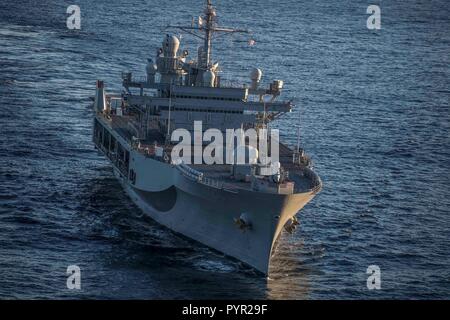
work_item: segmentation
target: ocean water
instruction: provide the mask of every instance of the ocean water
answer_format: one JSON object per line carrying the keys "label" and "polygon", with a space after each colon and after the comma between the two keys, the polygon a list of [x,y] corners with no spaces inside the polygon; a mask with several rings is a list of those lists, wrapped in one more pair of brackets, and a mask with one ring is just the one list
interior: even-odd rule
{"label": "ocean water", "polygon": [[[106,159],[97,153],[91,141],[92,115],[89,97],[94,95],[95,79],[103,79],[109,91],[120,91],[120,72],[128,70],[143,75],[147,57],[153,57],[165,34],[164,25],[188,23],[203,10],[204,1],[75,1],[81,7],[81,31],[66,29],[66,9],[73,1],[1,0],[0,8],[0,298],[196,299],[200,298],[323,299],[450,299],[450,134],[450,11],[447,1],[303,1],[227,0],[215,1],[221,24],[252,29],[256,46],[247,46],[247,37],[235,36],[218,39],[213,50],[213,60],[219,60],[228,77],[241,82],[248,82],[249,69],[259,66],[263,71],[263,82],[282,78],[285,82],[284,97],[294,99],[296,109],[275,122],[286,141],[296,144],[295,127],[301,125],[301,144],[313,158],[316,170],[324,182],[324,190],[299,213],[300,227],[294,235],[285,234],[273,260],[271,276],[266,279],[239,263],[175,234],[144,216],[122,191]],[[366,28],[366,8],[371,4],[381,5],[381,30],[371,31]],[[81,269],[81,290],[68,290],[66,286],[66,267],[77,264]],[[379,265],[381,272],[381,290],[367,290],[368,265]],[[197,52],[195,38],[183,36],[182,43],[191,52]]]}

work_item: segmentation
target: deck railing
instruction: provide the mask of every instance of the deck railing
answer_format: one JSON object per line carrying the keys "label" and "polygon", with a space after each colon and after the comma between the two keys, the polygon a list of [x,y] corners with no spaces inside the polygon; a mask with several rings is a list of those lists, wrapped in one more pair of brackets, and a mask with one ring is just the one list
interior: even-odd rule
{"label": "deck railing", "polygon": [[213,178],[205,177],[203,173],[196,170],[190,167],[183,163],[175,165],[175,166],[182,174],[184,176],[193,181],[212,187],[219,189],[223,189],[224,185],[224,183],[223,182]]}

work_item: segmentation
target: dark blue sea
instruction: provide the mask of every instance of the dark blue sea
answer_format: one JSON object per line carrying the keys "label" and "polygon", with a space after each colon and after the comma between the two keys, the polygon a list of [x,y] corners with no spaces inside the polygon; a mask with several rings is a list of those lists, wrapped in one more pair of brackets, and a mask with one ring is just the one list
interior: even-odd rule
{"label": "dark blue sea", "polygon": [[[0,0],[0,298],[178,299],[221,298],[283,299],[449,299],[450,294],[450,8],[446,0],[410,1],[361,1],[227,0],[215,1],[220,24],[251,29],[257,44],[249,47],[246,36],[238,35],[217,39],[213,49],[213,60],[219,60],[228,77],[240,82],[249,82],[249,71],[255,66],[263,69],[263,81],[285,80],[284,98],[295,101],[296,109],[275,122],[284,139],[295,145],[297,124],[301,127],[300,143],[312,157],[317,171],[324,183],[323,191],[299,213],[300,226],[294,235],[284,234],[273,261],[270,278],[264,278],[238,262],[173,233],[144,216],[126,195],[114,177],[109,162],[94,149],[91,137],[93,112],[90,105],[97,79],[104,79],[107,90],[121,92],[120,73],[128,70],[144,76],[146,62],[161,45],[167,23],[190,25],[192,15],[197,16],[203,12],[204,1],[122,1]],[[67,30],[66,9],[72,3],[81,7],[81,30]],[[381,6],[381,30],[368,30],[366,9],[371,3]],[[81,290],[68,290],[66,270],[70,264],[81,267]],[[369,290],[366,285],[368,265],[378,265],[381,271],[381,290]],[[183,35],[182,44],[191,52],[196,52],[196,38]]]}

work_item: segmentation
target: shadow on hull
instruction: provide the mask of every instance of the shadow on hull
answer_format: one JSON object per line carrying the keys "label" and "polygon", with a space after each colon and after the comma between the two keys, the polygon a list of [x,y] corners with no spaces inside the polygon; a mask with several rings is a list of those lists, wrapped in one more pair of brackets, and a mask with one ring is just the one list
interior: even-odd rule
{"label": "shadow on hull", "polygon": [[160,212],[167,212],[171,210],[175,206],[177,199],[177,192],[176,187],[173,186],[165,190],[156,192],[149,192],[141,191],[135,188],[134,190],[144,201],[150,205],[156,210]]}

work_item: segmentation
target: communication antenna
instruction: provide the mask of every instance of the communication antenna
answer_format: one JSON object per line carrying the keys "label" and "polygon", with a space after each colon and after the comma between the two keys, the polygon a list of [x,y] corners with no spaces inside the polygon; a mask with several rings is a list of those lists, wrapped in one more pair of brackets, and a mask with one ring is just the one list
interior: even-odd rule
{"label": "communication antenna", "polygon": [[217,23],[217,17],[215,9],[212,4],[211,0],[207,0],[206,3],[205,15],[203,17],[199,17],[197,27],[192,22],[190,26],[169,25],[165,28],[173,28],[178,29],[195,36],[203,40],[204,42],[204,51],[205,59],[204,64],[200,67],[205,70],[211,67],[211,61],[212,39],[215,33],[231,34],[236,33],[249,33],[249,31],[245,29],[235,29],[231,28],[219,27]]}

